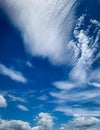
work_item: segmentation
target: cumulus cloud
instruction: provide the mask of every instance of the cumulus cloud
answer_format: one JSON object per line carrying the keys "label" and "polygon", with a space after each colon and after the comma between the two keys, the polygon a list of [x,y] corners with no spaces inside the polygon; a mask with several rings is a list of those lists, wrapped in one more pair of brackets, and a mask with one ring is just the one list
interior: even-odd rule
{"label": "cumulus cloud", "polygon": [[63,126],[59,129],[62,130],[71,130],[69,129],[74,130],[92,130],[92,129],[96,130],[99,129],[95,127],[96,125],[96,124],[100,123],[100,120],[94,117],[87,117],[76,115],[75,116],[73,120],[68,122],[68,123],[61,125]]}
{"label": "cumulus cloud", "polygon": [[74,121],[73,121],[75,125],[76,128],[84,128],[84,129],[92,126],[98,124],[96,123],[100,123],[100,120],[94,117],[85,117],[79,116],[77,115],[74,119]]}
{"label": "cumulus cloud", "polygon": [[34,130],[52,130],[54,124],[53,119],[55,118],[48,113],[45,113],[41,112],[36,118],[38,126],[35,127]]}
{"label": "cumulus cloud", "polygon": [[26,122],[19,120],[6,120],[0,119],[0,130],[52,130],[53,124],[53,117],[48,113],[41,113],[36,117],[37,121],[37,126],[33,127],[32,128],[28,122]]}
{"label": "cumulus cloud", "polygon": [[22,105],[17,105],[17,109],[18,108],[23,111],[29,111],[29,110],[26,106]]}
{"label": "cumulus cloud", "polygon": [[7,103],[5,98],[1,95],[0,96],[0,107],[7,107]]}
{"label": "cumulus cloud", "polygon": [[3,75],[4,75],[15,81],[25,83],[27,82],[27,80],[20,72],[7,67],[5,65],[1,64],[0,65],[0,74]]}
{"label": "cumulus cloud", "polygon": [[0,130],[32,130],[32,128],[31,128],[29,123],[27,122],[26,122],[19,120],[13,120],[7,121],[9,120],[4,120],[0,119]]}
{"label": "cumulus cloud", "polygon": [[[21,32],[23,37],[24,42],[26,47],[26,51],[33,55],[38,56],[46,57],[49,58],[50,61],[54,63],[62,63],[66,61],[67,57],[65,56],[66,52],[66,42],[69,38],[69,34],[71,30],[71,27],[69,30],[69,26],[72,26],[73,21],[74,17],[73,13],[74,13],[73,9],[73,5],[75,5],[76,0],[66,0],[54,0],[39,0],[35,1],[31,0],[24,0],[16,1],[10,0],[6,0],[4,1],[0,1],[0,4],[1,6],[11,19],[15,26],[17,26]],[[66,17],[70,15],[70,17]],[[67,38],[64,37],[67,36]],[[66,28],[65,30],[63,29]]]}

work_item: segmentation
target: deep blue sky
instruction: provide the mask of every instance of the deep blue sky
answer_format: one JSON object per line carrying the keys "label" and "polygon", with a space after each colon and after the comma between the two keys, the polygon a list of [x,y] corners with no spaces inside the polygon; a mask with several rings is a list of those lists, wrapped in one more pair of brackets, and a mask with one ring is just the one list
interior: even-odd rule
{"label": "deep blue sky", "polygon": [[[35,125],[35,120],[33,123],[33,119],[41,112],[46,113],[50,113],[54,118],[55,125],[53,130],[60,129],[61,125],[70,121],[74,122],[73,119],[76,115],[84,117],[89,117],[92,121],[92,117],[97,118],[98,121],[100,117],[100,73],[100,12],[100,1],[98,0],[95,1],[91,0],[81,0],[83,1],[76,2],[73,7],[63,19],[62,15],[54,13],[50,19],[48,19],[52,21],[45,21],[45,14],[42,18],[41,15],[43,15],[42,4],[40,9],[35,8],[41,12],[36,13],[33,17],[33,21],[37,20],[35,24],[31,22],[31,15],[28,17],[27,12],[31,10],[25,10],[24,4],[20,3],[21,5],[20,10],[16,2],[16,8],[13,8],[14,6],[13,2],[11,2],[12,8],[9,7],[6,2],[1,2],[0,15],[0,94],[1,98],[0,105],[0,118],[7,120],[20,120],[28,122],[33,126]],[[63,25],[55,23],[62,19]],[[88,128],[83,121],[84,126],[79,125],[83,128]],[[71,8],[71,3],[70,3],[68,7],[66,5],[66,8]],[[62,5],[62,12],[65,7]],[[89,127],[93,125],[91,123]],[[99,127],[97,124],[97,129]],[[24,13],[22,12],[27,11]]]}

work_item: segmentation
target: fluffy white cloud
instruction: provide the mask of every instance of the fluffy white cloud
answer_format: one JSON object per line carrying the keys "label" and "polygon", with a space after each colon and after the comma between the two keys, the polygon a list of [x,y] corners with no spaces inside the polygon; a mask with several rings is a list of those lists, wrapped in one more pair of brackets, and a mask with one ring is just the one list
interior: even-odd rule
{"label": "fluffy white cloud", "polygon": [[30,123],[19,120],[13,120],[7,121],[9,120],[4,120],[0,119],[0,130],[32,130],[32,129],[29,124]]}
{"label": "fluffy white cloud", "polygon": [[22,105],[17,105],[17,109],[18,108],[23,111],[29,111],[29,110],[26,106]]}
{"label": "fluffy white cloud", "polygon": [[0,96],[0,107],[7,107],[7,103],[5,98],[1,95]]}
{"label": "fluffy white cloud", "polygon": [[53,126],[53,117],[48,113],[41,113],[36,117],[37,121],[37,126],[33,127],[32,128],[28,122],[26,122],[19,120],[6,120],[0,119],[0,130],[52,130]]}
{"label": "fluffy white cloud", "polygon": [[18,82],[26,83],[27,81],[27,79],[18,71],[14,70],[10,68],[7,68],[5,65],[1,64],[0,65],[0,74],[7,76],[11,79]]}
{"label": "fluffy white cloud", "polygon": [[97,130],[98,128],[97,129],[96,124],[100,123],[100,120],[94,117],[87,117],[76,115],[73,120],[68,122],[68,123],[61,125],[63,126],[59,129],[62,130],[71,130],[69,129],[74,130]]}
{"label": "fluffy white cloud", "polygon": [[[72,7],[75,5],[76,0],[66,0],[54,0],[39,0],[35,1],[31,0],[24,0],[16,1],[10,0],[6,0],[4,1],[0,1],[0,5],[9,16],[14,24],[14,25],[18,27],[22,34],[23,38],[26,48],[27,52],[28,52],[33,55],[45,57],[48,57],[50,61],[51,61],[54,63],[61,63],[66,62],[67,57],[65,56],[66,52],[66,48],[67,42],[66,40],[68,40],[70,31],[72,28],[69,28],[69,26],[71,27],[74,18],[73,14],[74,12]],[[65,18],[67,20],[64,22]],[[66,17],[69,16],[70,14],[70,17]],[[67,36],[67,38],[64,37]],[[66,28],[65,30],[63,29]]]}
{"label": "fluffy white cloud", "polygon": [[100,123],[100,120],[94,117],[85,117],[79,116],[77,115],[74,119],[73,121],[76,128],[84,128],[84,129],[92,126],[98,124],[96,123]]}
{"label": "fluffy white cloud", "polygon": [[39,130],[52,130],[54,124],[53,119],[54,119],[49,113],[45,113],[41,112],[36,118],[37,120],[37,124],[40,126],[37,126],[33,129],[36,130],[34,129]]}

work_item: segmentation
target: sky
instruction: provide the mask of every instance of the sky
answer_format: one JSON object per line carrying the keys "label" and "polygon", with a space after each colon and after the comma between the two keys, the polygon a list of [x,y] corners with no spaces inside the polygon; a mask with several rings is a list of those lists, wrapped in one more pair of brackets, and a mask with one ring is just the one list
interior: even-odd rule
{"label": "sky", "polygon": [[100,130],[100,12],[100,0],[54,0],[19,0],[0,0],[0,130]]}

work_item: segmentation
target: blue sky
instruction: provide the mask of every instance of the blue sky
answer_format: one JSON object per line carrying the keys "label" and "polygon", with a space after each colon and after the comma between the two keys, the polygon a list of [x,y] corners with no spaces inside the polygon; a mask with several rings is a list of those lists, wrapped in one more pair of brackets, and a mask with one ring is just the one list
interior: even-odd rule
{"label": "blue sky", "polygon": [[44,1],[40,0],[36,1],[28,0],[30,1],[24,0],[17,1],[10,0],[0,1],[0,130],[6,130],[10,129],[15,130],[68,130],[73,130],[71,129],[80,130],[84,129],[89,130],[98,130],[100,126],[100,57],[100,13],[96,13],[100,11],[100,1],[96,0],[95,2],[90,0],[84,0],[80,1],[72,0],[70,2],[67,0],[61,1],[63,0],[56,1],[50,0]]}

